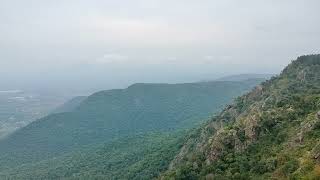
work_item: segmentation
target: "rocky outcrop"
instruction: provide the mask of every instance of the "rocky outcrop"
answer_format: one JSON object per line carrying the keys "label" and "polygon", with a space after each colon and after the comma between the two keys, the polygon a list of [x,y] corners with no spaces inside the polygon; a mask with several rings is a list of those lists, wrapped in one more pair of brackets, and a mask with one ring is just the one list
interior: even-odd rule
{"label": "rocky outcrop", "polygon": [[297,80],[301,81],[299,82],[304,82],[306,78],[306,70],[304,70],[306,69],[302,70],[298,73],[297,78]]}
{"label": "rocky outcrop", "polygon": [[295,141],[296,142],[301,143],[299,144],[303,143],[304,138],[307,133],[313,130],[319,125],[320,121],[319,114],[320,116],[320,112],[316,113],[316,117],[311,120],[306,122],[302,122],[300,126],[300,132],[298,133],[296,138]]}
{"label": "rocky outcrop", "polygon": [[319,141],[312,150],[311,152],[314,159],[319,160],[320,160],[320,141]]}

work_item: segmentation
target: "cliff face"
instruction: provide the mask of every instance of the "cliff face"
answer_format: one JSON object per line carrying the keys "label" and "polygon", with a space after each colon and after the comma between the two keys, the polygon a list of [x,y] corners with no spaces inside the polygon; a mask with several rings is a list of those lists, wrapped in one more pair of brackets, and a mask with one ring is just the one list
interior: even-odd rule
{"label": "cliff face", "polygon": [[320,177],[320,74],[320,55],[310,55],[300,57],[285,68],[279,76],[274,77],[258,86],[249,93],[236,99],[233,104],[226,107],[221,113],[195,132],[189,139],[180,152],[172,162],[169,169],[161,178],[188,179],[239,179],[274,178],[278,179],[297,178],[313,178]]}

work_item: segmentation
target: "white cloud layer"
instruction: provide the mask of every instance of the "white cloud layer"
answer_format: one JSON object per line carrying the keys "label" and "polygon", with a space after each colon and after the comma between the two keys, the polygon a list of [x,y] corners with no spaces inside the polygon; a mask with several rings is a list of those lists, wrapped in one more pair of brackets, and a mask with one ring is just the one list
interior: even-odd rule
{"label": "white cloud layer", "polygon": [[[239,72],[248,73],[254,71],[260,73],[276,73],[292,59],[301,54],[319,53],[320,31],[320,0],[314,0],[267,0],[263,1],[251,0],[173,0],[102,0],[58,0],[54,1],[44,0],[0,0],[0,77],[20,77],[37,72],[33,77],[37,77],[40,73],[53,76],[58,73],[52,70],[57,69],[61,75],[69,67],[96,65],[100,68],[105,68],[103,72],[111,72],[120,77],[122,72],[114,70],[114,66],[120,67],[128,72],[136,73],[135,67],[146,67],[140,71],[151,69],[160,74],[171,68],[173,73],[178,72],[188,74],[195,69],[200,72],[234,73]],[[82,73],[82,71],[72,67],[73,73]]]}
{"label": "white cloud layer", "polygon": [[101,64],[116,63],[127,62],[129,59],[129,57],[124,55],[116,54],[106,54],[102,57],[97,59],[96,62],[96,63]]}

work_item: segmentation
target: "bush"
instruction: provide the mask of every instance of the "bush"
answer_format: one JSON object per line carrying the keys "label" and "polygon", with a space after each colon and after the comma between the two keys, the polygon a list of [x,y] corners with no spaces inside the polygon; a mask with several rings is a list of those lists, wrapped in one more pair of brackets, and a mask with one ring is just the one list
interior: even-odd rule
{"label": "bush", "polygon": [[298,169],[299,167],[299,162],[297,160],[293,159],[294,160],[291,160],[285,163],[285,164],[282,168],[282,172],[286,175],[288,176]]}

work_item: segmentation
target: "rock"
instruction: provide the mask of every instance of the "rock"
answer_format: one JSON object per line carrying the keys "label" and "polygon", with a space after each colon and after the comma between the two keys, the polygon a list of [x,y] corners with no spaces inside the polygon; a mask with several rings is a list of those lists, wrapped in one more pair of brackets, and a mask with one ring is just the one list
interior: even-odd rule
{"label": "rock", "polygon": [[303,70],[299,72],[297,76],[297,78],[300,82],[304,82],[306,77],[306,72],[307,71]]}
{"label": "rock", "polygon": [[298,138],[296,140],[296,142],[302,144],[303,142],[304,136],[303,132],[300,132],[297,134]]}
{"label": "rock", "polygon": [[312,150],[311,152],[313,157],[315,158],[313,159],[319,159],[320,155],[320,142],[318,142]]}
{"label": "rock", "polygon": [[[299,134],[298,132],[296,137],[295,135],[295,141],[296,143],[300,143],[300,144],[304,142],[303,139],[304,141],[304,136],[309,132],[313,130],[319,123],[320,118],[318,116],[319,120],[316,119],[308,122],[304,122],[300,124],[301,128]],[[317,116],[320,115],[320,114],[315,115]]]}
{"label": "rock", "polygon": [[319,120],[320,118],[320,111],[318,111],[316,115]]}
{"label": "rock", "polygon": [[256,115],[252,115],[252,116],[246,119],[244,123],[245,127],[244,126],[245,135],[248,139],[247,140],[249,143],[254,142],[257,138],[257,129],[256,129],[258,125],[258,116]]}
{"label": "rock", "polygon": [[207,180],[214,180],[214,174],[207,174],[205,178]]}

